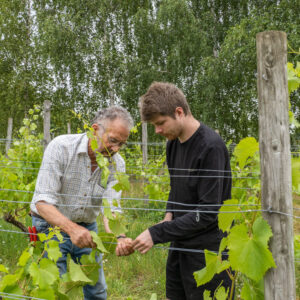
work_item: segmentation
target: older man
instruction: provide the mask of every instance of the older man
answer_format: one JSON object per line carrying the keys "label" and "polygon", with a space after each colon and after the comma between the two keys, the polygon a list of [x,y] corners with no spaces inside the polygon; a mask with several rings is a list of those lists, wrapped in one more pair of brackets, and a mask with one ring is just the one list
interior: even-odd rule
{"label": "older man", "polygon": [[[115,199],[121,196],[113,188],[116,182],[114,175],[114,171],[125,172],[125,162],[117,152],[127,141],[133,121],[130,115],[124,108],[114,106],[98,111],[91,125],[94,130],[94,135],[98,143],[98,149],[92,150],[91,141],[86,134],[75,134],[58,136],[50,142],[45,151],[41,167],[38,176],[35,191],[31,205],[33,223],[39,232],[46,232],[50,226],[57,226],[61,228],[65,241],[60,246],[63,256],[58,260],[57,264],[61,274],[66,273],[66,260],[69,253],[75,262],[84,254],[89,254],[95,245],[89,231],[97,231],[96,219],[100,212],[101,198]],[[84,299],[103,300],[107,298],[105,278],[102,267],[99,267],[99,280],[95,286],[88,285],[84,286]],[[97,165],[96,158],[99,153],[108,159],[110,174],[105,188],[102,184],[101,179],[102,170]],[[127,255],[133,252],[131,245],[131,239],[122,236],[118,241],[116,251],[117,255]],[[97,257],[99,264],[101,263],[101,257]]]}

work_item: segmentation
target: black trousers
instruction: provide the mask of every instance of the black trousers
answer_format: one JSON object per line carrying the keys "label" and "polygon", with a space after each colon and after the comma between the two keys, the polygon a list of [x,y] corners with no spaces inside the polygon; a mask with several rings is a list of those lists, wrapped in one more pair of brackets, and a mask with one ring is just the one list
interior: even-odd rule
{"label": "black trousers", "polygon": [[198,287],[194,278],[193,273],[205,267],[205,258],[203,253],[192,253],[173,250],[169,250],[169,252],[166,269],[166,295],[169,300],[199,300],[203,299],[203,294],[205,290],[211,291],[211,297],[213,297],[214,292],[220,284],[225,287],[226,290],[231,287],[232,282],[226,271],[216,275],[214,277],[211,281],[204,285]]}

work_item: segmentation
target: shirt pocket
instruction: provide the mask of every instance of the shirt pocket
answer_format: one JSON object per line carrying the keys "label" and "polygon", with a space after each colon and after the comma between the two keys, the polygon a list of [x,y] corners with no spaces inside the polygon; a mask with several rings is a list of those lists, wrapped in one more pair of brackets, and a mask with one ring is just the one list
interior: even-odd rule
{"label": "shirt pocket", "polygon": [[91,199],[92,203],[92,205],[101,205],[102,201],[102,199],[105,189],[101,184],[96,183],[94,187]]}

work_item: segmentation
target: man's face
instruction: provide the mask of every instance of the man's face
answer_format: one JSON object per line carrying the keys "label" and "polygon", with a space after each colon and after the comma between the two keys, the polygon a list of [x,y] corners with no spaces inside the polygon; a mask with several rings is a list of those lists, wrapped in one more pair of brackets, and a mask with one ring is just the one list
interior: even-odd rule
{"label": "man's face", "polygon": [[175,119],[169,116],[158,115],[154,118],[151,120],[151,124],[153,124],[155,128],[155,133],[163,136],[170,140],[177,139],[175,138],[179,137],[182,131],[182,125],[176,113],[175,115]]}
{"label": "man's face", "polygon": [[106,121],[105,125],[95,124],[91,125],[94,128],[99,148],[94,151],[100,152],[104,156],[108,157],[113,155],[120,150],[120,149],[126,142],[129,136],[130,132],[127,125],[121,119],[116,119],[112,121]]}

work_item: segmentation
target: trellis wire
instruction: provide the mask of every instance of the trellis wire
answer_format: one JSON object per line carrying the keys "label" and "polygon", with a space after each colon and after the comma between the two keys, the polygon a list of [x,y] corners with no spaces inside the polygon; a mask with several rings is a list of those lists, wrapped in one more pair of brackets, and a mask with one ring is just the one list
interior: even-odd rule
{"label": "trellis wire", "polygon": [[[24,296],[11,293],[0,292],[0,296],[5,296],[5,298],[14,299],[26,299],[41,300],[48,300],[43,298],[38,298],[30,296]],[[15,296],[13,297],[10,296]]]}
{"label": "trellis wire", "polygon": [[[247,176],[241,177],[237,177],[221,175],[220,176],[214,175],[209,176],[205,175],[182,175],[162,174],[142,174],[144,175],[138,174],[133,174],[123,173],[130,176],[134,176],[151,177],[162,177],[171,178],[169,177],[178,178],[223,178],[242,179],[259,179],[259,177]],[[0,168],[15,169],[33,170],[46,171],[51,171],[50,169],[42,168],[22,167],[6,166],[0,165]],[[79,173],[81,172],[75,171],[69,172],[72,173]],[[217,171],[221,173],[224,171]]]}

